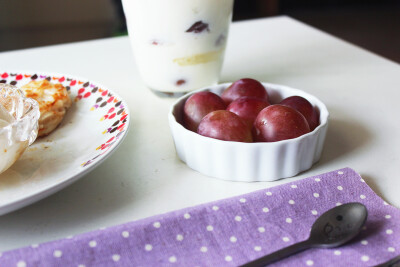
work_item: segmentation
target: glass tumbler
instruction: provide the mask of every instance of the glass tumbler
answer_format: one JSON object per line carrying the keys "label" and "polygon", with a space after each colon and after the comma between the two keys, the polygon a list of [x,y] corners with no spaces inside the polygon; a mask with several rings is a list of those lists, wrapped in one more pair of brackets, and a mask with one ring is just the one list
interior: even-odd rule
{"label": "glass tumbler", "polygon": [[196,89],[218,83],[218,81],[223,61],[229,28],[232,16],[233,0],[123,0],[123,6],[126,17],[128,30],[138,69],[145,84],[156,93],[163,96],[178,96]]}

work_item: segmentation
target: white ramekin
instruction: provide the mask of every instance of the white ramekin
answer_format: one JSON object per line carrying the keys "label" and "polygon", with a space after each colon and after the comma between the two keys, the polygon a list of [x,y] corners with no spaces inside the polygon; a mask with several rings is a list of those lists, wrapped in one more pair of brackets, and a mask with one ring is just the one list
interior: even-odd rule
{"label": "white ramekin", "polygon": [[293,176],[309,168],[320,159],[327,130],[329,113],[325,105],[317,98],[303,91],[280,85],[263,83],[268,93],[271,104],[278,103],[284,98],[294,95],[305,97],[320,112],[320,125],[311,132],[293,139],[274,142],[245,143],[219,140],[202,136],[185,128],[182,124],[183,107],[186,100],[190,95],[200,91],[210,91],[220,95],[231,83],[226,83],[194,91],[178,99],[171,108],[168,117],[175,146],[179,158],[191,168],[205,175],[226,180],[251,182],[256,181],[270,181]]}

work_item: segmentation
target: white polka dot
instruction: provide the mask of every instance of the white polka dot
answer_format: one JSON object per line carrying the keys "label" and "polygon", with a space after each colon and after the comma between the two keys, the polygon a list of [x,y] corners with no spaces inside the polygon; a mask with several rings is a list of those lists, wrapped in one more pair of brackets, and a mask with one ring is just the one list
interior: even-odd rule
{"label": "white polka dot", "polygon": [[319,194],[317,193],[313,193],[313,196],[317,198],[319,197]]}
{"label": "white polka dot", "polygon": [[337,189],[341,191],[343,190],[343,187],[342,186],[338,186]]}
{"label": "white polka dot", "polygon": [[317,215],[319,213],[315,210],[311,210],[312,215]]}
{"label": "white polka dot", "polygon": [[116,254],[112,255],[112,258],[114,262],[118,262],[120,259],[120,255]]}
{"label": "white polka dot", "polygon": [[367,197],[364,195],[360,195],[361,200],[362,199],[365,199]]}
{"label": "white polka dot", "polygon": [[362,240],[361,243],[363,245],[367,245],[368,243],[368,241],[366,240]]}
{"label": "white polka dot", "polygon": [[147,251],[151,251],[153,248],[151,244],[146,244],[145,247],[146,252]]}
{"label": "white polka dot", "polygon": [[258,230],[260,233],[264,233],[265,232],[265,228],[263,227],[259,227]]}
{"label": "white polka dot", "polygon": [[390,219],[391,217],[391,215],[385,215],[386,220],[387,219]]}
{"label": "white polka dot", "polygon": [[176,240],[178,241],[182,241],[184,239],[183,235],[179,234],[176,236]]}
{"label": "white polka dot", "polygon": [[311,266],[315,263],[311,260],[307,260],[306,262],[307,266]]}
{"label": "white polka dot", "polygon": [[26,267],[27,266],[25,261],[19,261],[18,260],[17,267]]}
{"label": "white polka dot", "polygon": [[272,196],[272,192],[269,192],[269,191],[265,193],[267,196]]}
{"label": "white polka dot", "polygon": [[361,260],[365,262],[369,260],[369,256],[363,255],[361,258]]}
{"label": "white polka dot", "polygon": [[320,182],[322,180],[319,178],[315,178],[316,183],[317,182]]}
{"label": "white polka dot", "polygon": [[235,222],[236,221],[240,222],[242,219],[242,217],[240,216],[235,216],[234,220],[235,218]]}
{"label": "white polka dot", "polygon": [[211,208],[215,211],[219,210],[219,207],[218,206],[214,206]]}
{"label": "white polka dot", "polygon": [[232,257],[228,255],[228,256],[225,257],[225,261],[229,262],[232,261]]}
{"label": "white polka dot", "polygon": [[78,267],[87,267],[83,264],[79,264]]}
{"label": "white polka dot", "polygon": [[37,244],[32,244],[31,246],[32,248],[36,248],[40,246]]}
{"label": "white polka dot", "polygon": [[66,239],[71,239],[75,236],[71,235],[69,236],[67,236]]}
{"label": "white polka dot", "polygon": [[386,231],[387,234],[392,234],[393,232],[393,230],[389,229],[387,230]]}
{"label": "white polka dot", "polygon": [[292,205],[296,203],[295,202],[294,200],[289,200],[288,203]]}
{"label": "white polka dot", "polygon": [[53,256],[59,258],[62,256],[62,251],[58,250],[56,250],[53,252]]}
{"label": "white polka dot", "polygon": [[213,231],[213,226],[209,225],[206,227],[207,231]]}
{"label": "white polka dot", "polygon": [[388,247],[387,251],[388,249],[388,252],[395,252],[395,248],[393,247]]}
{"label": "white polka dot", "polygon": [[231,236],[229,240],[230,240],[230,242],[234,243],[238,240],[237,239],[235,236]]}
{"label": "white polka dot", "polygon": [[97,242],[93,240],[89,242],[89,246],[93,248],[97,246]]}
{"label": "white polka dot", "polygon": [[175,256],[171,256],[169,259],[169,262],[174,263],[178,260],[177,259]]}
{"label": "white polka dot", "polygon": [[295,189],[296,187],[297,189],[297,185],[291,185],[291,188]]}
{"label": "white polka dot", "polygon": [[341,255],[341,251],[337,250],[335,250],[334,253],[334,255],[338,255],[337,256]]}
{"label": "white polka dot", "polygon": [[337,201],[336,206],[341,206],[343,204],[339,202],[338,203]]}
{"label": "white polka dot", "polygon": [[207,250],[207,247],[201,247],[200,250],[202,252],[207,252],[208,248]]}
{"label": "white polka dot", "polygon": [[160,222],[156,222],[152,224],[154,225],[153,226],[156,228],[160,228],[161,224]]}
{"label": "white polka dot", "polygon": [[265,213],[269,212],[269,208],[265,207],[262,209],[264,213]]}
{"label": "white polka dot", "polygon": [[289,242],[290,239],[288,237],[284,237],[281,239],[285,242]]}
{"label": "white polka dot", "polygon": [[189,213],[185,213],[184,216],[185,219],[190,219],[191,217]]}
{"label": "white polka dot", "polygon": [[388,204],[385,200],[383,203],[384,205],[388,205]]}
{"label": "white polka dot", "polygon": [[288,223],[292,223],[292,219],[290,218],[286,218],[286,222]]}
{"label": "white polka dot", "polygon": [[130,234],[129,233],[128,231],[123,231],[121,234],[124,238],[128,238]]}
{"label": "white polka dot", "polygon": [[342,171],[338,171],[339,176],[340,175],[344,174],[344,172]]}
{"label": "white polka dot", "polygon": [[365,183],[365,180],[362,178],[359,180],[364,183]]}
{"label": "white polka dot", "polygon": [[239,200],[241,203],[245,203],[246,201],[246,199],[244,198],[242,198]]}
{"label": "white polka dot", "polygon": [[255,246],[254,249],[256,251],[261,251],[261,247],[259,246]]}

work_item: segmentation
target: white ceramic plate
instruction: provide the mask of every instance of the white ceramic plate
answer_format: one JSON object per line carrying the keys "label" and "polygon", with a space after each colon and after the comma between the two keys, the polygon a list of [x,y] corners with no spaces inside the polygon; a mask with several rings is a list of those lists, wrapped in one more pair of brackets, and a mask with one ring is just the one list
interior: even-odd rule
{"label": "white ceramic plate", "polygon": [[68,111],[62,122],[56,130],[46,137],[37,139],[24,153],[17,162],[6,171],[0,175],[0,215],[7,213],[30,204],[58,191],[75,181],[96,167],[108,157],[118,146],[122,141],[128,129],[129,123],[129,112],[126,103],[115,93],[97,83],[79,78],[60,75],[32,73],[4,72],[0,71],[0,82],[13,84],[19,87],[33,80],[40,80],[47,79],[54,83],[62,83],[69,90],[73,105]]}

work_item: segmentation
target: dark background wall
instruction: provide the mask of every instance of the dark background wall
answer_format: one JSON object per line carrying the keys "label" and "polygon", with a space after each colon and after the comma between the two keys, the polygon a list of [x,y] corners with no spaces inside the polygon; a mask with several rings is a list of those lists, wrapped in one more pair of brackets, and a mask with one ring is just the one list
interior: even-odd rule
{"label": "dark background wall", "polygon": [[[400,0],[235,0],[233,21],[283,15],[287,15],[355,44],[395,61],[400,62]],[[0,0],[0,52],[17,49],[100,38],[127,34],[120,0],[14,0]]]}
{"label": "dark background wall", "polygon": [[285,14],[327,32],[345,40],[381,55],[394,61],[400,62],[400,0],[258,0],[254,1],[240,0],[235,0],[234,20],[239,20],[271,16]]}

